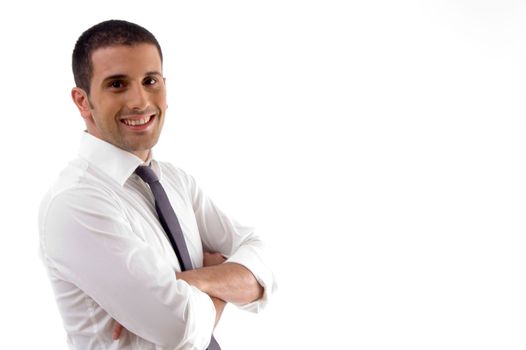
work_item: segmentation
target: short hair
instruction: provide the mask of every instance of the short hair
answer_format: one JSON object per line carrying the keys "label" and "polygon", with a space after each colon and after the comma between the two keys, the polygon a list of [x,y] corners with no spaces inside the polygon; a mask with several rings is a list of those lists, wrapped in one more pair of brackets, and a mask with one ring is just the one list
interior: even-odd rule
{"label": "short hair", "polygon": [[162,64],[163,59],[161,47],[153,34],[146,29],[136,24],[122,20],[108,20],[95,25],[83,32],[77,41],[72,56],[72,66],[73,74],[76,86],[84,90],[89,96],[90,90],[90,85],[93,74],[93,66],[91,57],[94,51],[98,49],[111,46],[124,45],[131,46],[143,43],[150,43],[157,47]]}

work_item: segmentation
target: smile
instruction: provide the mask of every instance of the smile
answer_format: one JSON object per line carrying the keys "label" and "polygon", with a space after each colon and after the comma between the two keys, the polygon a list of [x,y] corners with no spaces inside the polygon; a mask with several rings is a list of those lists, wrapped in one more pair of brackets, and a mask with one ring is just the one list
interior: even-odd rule
{"label": "smile", "polygon": [[152,114],[148,116],[146,115],[139,115],[129,116],[120,120],[120,122],[126,126],[128,130],[140,132],[138,131],[146,131],[154,122],[156,118],[157,114]]}
{"label": "smile", "polygon": [[153,117],[153,115],[138,119],[123,119],[122,122],[127,125],[130,126],[139,126],[147,124]]}

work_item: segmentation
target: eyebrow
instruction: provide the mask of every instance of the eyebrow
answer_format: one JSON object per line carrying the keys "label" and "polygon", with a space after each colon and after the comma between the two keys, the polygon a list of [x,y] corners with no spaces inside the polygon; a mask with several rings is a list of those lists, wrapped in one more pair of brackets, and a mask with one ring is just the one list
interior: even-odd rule
{"label": "eyebrow", "polygon": [[[119,80],[126,79],[128,76],[124,74],[116,74],[107,77],[103,79],[103,83],[110,80]],[[162,76],[162,74],[160,72],[156,71],[150,71],[145,73],[145,76],[149,76],[154,75]]]}
{"label": "eyebrow", "polygon": [[103,83],[110,80],[121,80],[126,78],[127,76],[123,74],[117,74],[109,76],[104,79],[103,78]]}
{"label": "eyebrow", "polygon": [[146,75],[155,75],[162,76],[162,74],[160,72],[156,71],[149,71],[151,72],[147,72]]}

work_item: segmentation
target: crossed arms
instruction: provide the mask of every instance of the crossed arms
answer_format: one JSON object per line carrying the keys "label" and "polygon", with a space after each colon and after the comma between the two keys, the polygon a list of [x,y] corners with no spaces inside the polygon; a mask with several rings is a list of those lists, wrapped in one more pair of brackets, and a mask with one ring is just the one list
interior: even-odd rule
{"label": "crossed arms", "polygon": [[[220,319],[227,302],[239,304],[246,304],[257,300],[261,298],[263,294],[263,288],[257,281],[254,276],[248,269],[241,265],[236,263],[225,263],[226,259],[221,254],[204,252],[203,264],[203,268],[185,271],[176,274],[176,278],[185,281],[190,285],[195,286],[203,292],[209,295],[213,302],[216,310],[216,326]],[[124,328],[121,324],[117,322],[114,327],[112,336],[114,340],[119,338]]]}
{"label": "crossed arms", "polygon": [[225,262],[226,259],[219,253],[210,253],[204,252],[204,268],[186,271],[176,274],[177,278],[183,280],[199,289],[211,297],[216,308],[216,325],[219,320],[226,302],[238,304],[247,304],[255,301],[261,298],[263,294],[263,289],[249,270],[240,264]]}

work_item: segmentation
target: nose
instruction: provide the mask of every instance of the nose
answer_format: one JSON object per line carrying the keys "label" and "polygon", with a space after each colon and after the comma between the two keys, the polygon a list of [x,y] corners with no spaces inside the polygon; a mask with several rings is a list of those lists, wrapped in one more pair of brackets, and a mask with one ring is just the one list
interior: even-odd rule
{"label": "nose", "polygon": [[145,110],[148,106],[148,93],[141,84],[135,84],[128,90],[127,99],[127,107],[131,110]]}

